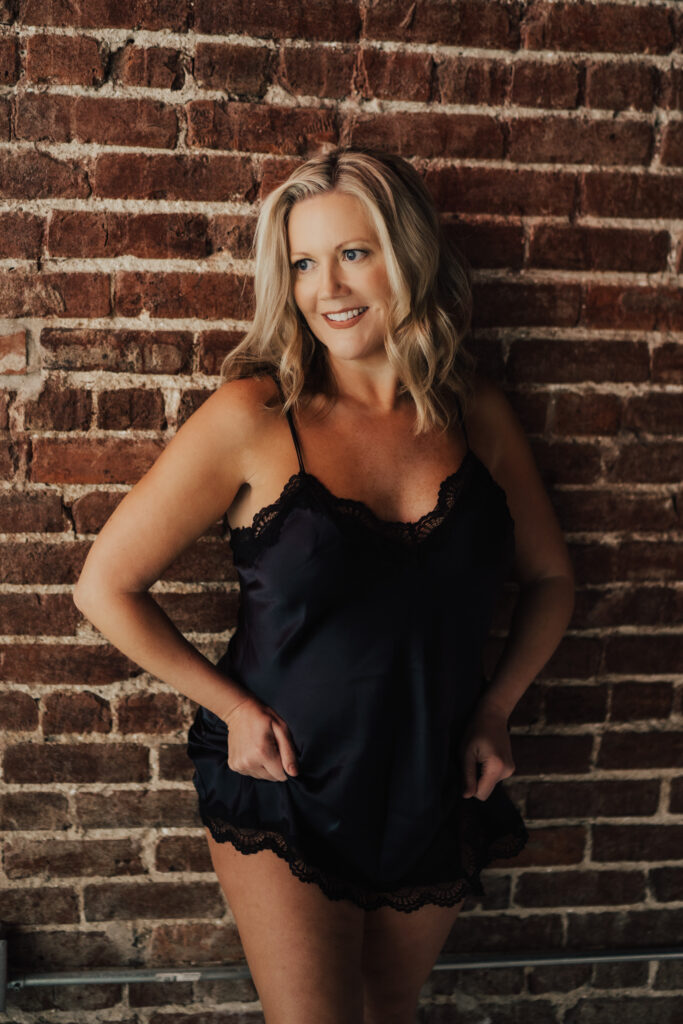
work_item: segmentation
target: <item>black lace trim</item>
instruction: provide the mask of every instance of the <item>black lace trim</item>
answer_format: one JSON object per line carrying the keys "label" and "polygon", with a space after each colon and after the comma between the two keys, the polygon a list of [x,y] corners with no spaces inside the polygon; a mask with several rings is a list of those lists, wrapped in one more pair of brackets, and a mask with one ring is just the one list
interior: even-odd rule
{"label": "black lace trim", "polygon": [[391,540],[406,544],[423,543],[448,520],[478,460],[472,449],[468,449],[459,467],[441,482],[435,507],[413,522],[383,520],[363,501],[336,496],[315,476],[302,469],[290,477],[278,498],[255,514],[251,526],[230,528],[230,544],[246,557],[251,557],[261,548],[276,542],[282,525],[293,508],[323,508]]}
{"label": "black lace trim", "polygon": [[469,815],[464,816],[462,835],[462,875],[452,880],[421,885],[414,884],[392,891],[373,891],[343,879],[306,862],[284,835],[274,831],[240,827],[209,814],[200,802],[199,811],[201,819],[217,842],[229,842],[242,853],[251,854],[267,848],[286,861],[293,875],[304,882],[317,884],[330,900],[345,899],[368,911],[384,905],[408,913],[428,904],[449,907],[459,903],[471,893],[479,900],[486,896],[478,874],[494,859],[515,857],[526,845],[529,835],[521,819],[518,825],[506,834],[484,841]]}

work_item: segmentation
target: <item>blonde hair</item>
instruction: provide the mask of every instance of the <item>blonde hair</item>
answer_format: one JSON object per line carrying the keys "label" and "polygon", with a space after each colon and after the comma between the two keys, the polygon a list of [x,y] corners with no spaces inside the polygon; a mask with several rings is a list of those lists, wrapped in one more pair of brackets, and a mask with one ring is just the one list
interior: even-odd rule
{"label": "blonde hair", "polygon": [[384,344],[387,357],[398,378],[398,394],[410,393],[417,411],[416,435],[438,424],[446,431],[453,419],[453,393],[465,408],[472,393],[473,356],[461,345],[471,323],[472,299],[469,264],[446,242],[433,201],[417,171],[402,157],[366,147],[340,147],[314,155],[293,171],[286,180],[267,195],[259,211],[252,248],[254,259],[255,316],[242,341],[226,355],[219,372],[224,380],[267,374],[278,376],[285,400],[282,411],[306,401],[312,395],[323,394],[332,399],[338,393],[324,345],[314,336],[294,300],[288,242],[288,222],[291,209],[298,201],[337,190],[360,200],[379,239],[393,296],[386,318]]}

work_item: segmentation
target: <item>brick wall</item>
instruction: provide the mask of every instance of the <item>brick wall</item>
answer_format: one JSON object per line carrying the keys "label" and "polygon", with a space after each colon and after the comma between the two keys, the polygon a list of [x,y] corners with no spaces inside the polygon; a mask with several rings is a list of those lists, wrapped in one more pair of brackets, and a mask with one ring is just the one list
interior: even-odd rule
{"label": "brick wall", "polygon": [[[256,202],[302,158],[324,142],[376,143],[404,154],[423,172],[447,225],[474,265],[476,317],[471,343],[484,370],[502,382],[522,419],[572,551],[578,582],[576,609],[566,637],[513,716],[517,774],[508,784],[533,833],[526,853],[487,872],[487,901],[468,904],[444,951],[666,946],[683,935],[683,731],[681,724],[680,538],[683,161],[683,10],[678,2],[353,2],[289,4],[176,0],[69,3],[65,0],[6,0],[0,7],[0,318],[0,639],[2,735],[0,917],[10,923],[11,970],[217,962],[242,956],[238,936],[212,871],[197,811],[184,739],[195,706],[109,647],[73,606],[70,593],[88,546],[126,489],[148,468],[176,428],[216,386],[220,358],[242,334],[252,313],[248,252]],[[434,974],[424,989],[423,1022],[598,1024],[606,1020],[673,1022],[683,986],[683,963],[650,963]],[[162,1021],[164,1007],[178,1003],[172,1021],[261,1020],[250,981],[48,989],[10,994],[12,1019],[71,1020]],[[236,579],[223,524],[218,523],[169,569],[153,592],[185,633],[212,659],[223,650],[236,620]],[[490,651],[501,643],[515,594],[506,590]]]}

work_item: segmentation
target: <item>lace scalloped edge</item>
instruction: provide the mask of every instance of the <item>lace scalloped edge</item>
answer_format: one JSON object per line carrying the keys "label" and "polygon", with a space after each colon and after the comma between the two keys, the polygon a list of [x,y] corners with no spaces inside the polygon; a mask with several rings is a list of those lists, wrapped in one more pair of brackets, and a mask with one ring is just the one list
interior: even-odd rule
{"label": "lace scalloped edge", "polygon": [[460,903],[471,893],[479,899],[484,898],[485,892],[478,873],[494,859],[514,857],[523,849],[530,836],[522,824],[514,831],[491,841],[485,852],[481,851],[476,858],[476,866],[471,873],[449,881],[402,887],[396,890],[375,892],[333,875],[307,863],[282,834],[272,831],[239,827],[209,814],[200,803],[199,808],[200,817],[216,842],[229,842],[242,854],[251,854],[267,848],[286,862],[294,876],[304,882],[316,884],[330,900],[349,900],[366,911],[385,906],[408,913],[428,904],[450,907]]}

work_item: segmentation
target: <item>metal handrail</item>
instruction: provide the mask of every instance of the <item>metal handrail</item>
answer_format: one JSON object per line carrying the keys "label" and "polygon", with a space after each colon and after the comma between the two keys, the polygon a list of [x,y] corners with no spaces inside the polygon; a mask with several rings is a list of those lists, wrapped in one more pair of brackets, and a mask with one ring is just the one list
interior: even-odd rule
{"label": "metal handrail", "polygon": [[[3,974],[3,946],[5,966],[7,941],[0,939],[0,1012],[4,1012],[6,1004],[6,990],[57,985],[145,982],[204,981],[251,977],[247,963],[183,967],[149,968],[99,968],[47,973],[17,974],[6,982]],[[630,950],[539,952],[468,954],[438,957],[433,970],[461,970],[489,968],[549,965],[683,959],[683,946],[673,947],[658,947]]]}

